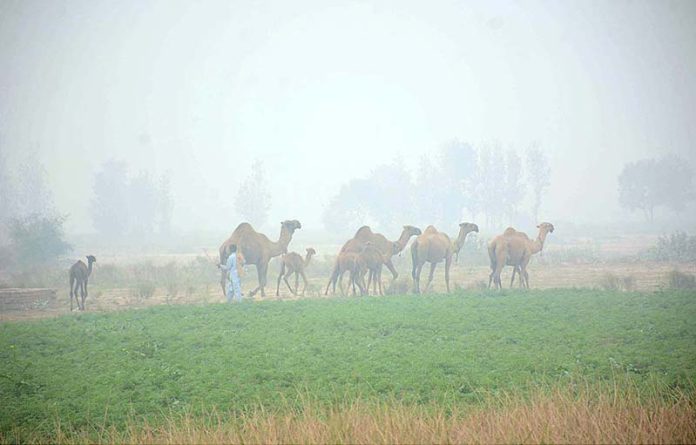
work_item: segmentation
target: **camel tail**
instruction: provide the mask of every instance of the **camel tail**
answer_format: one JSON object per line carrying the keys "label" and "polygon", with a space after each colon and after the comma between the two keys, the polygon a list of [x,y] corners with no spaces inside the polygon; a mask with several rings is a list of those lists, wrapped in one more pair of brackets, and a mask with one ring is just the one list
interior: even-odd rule
{"label": "camel tail", "polygon": [[495,270],[497,261],[496,258],[496,250],[495,243],[492,243],[492,244],[488,246],[488,250],[490,262],[490,266],[492,270]]}
{"label": "camel tail", "polygon": [[414,242],[411,247],[412,263],[412,277],[415,281],[416,277],[416,272],[418,261],[418,253],[417,244]]}

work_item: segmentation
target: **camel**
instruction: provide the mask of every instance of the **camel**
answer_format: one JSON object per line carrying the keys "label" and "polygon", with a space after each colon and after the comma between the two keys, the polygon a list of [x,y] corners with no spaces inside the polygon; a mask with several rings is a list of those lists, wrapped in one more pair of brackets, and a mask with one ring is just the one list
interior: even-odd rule
{"label": "camel", "polygon": [[358,230],[353,238],[345,243],[340,252],[349,252],[360,253],[367,242],[371,242],[382,254],[384,259],[384,263],[390,271],[394,279],[398,278],[398,273],[395,269],[391,260],[392,256],[401,252],[406,246],[411,237],[420,235],[422,231],[418,228],[410,225],[405,225],[398,240],[393,242],[388,240],[385,236],[379,233],[373,233],[369,226],[363,226]]}
{"label": "camel", "polygon": [[333,294],[336,294],[336,284],[338,280],[342,296],[345,295],[342,282],[343,276],[345,272],[349,272],[349,283],[352,287],[353,296],[356,294],[355,290],[356,284],[358,287],[362,296],[365,292],[362,278],[366,267],[365,262],[360,253],[350,252],[343,252],[338,255],[335,267],[326,288],[324,295],[328,295],[329,288],[333,285]]}
{"label": "camel", "polygon": [[453,243],[446,234],[437,230],[434,226],[430,225],[426,229],[412,244],[411,249],[413,266],[412,271],[412,276],[414,281],[415,293],[420,295],[420,275],[425,262],[430,262],[431,264],[428,282],[425,288],[427,290],[431,284],[436,266],[441,261],[445,260],[445,280],[447,292],[450,293],[449,278],[449,274],[454,252],[460,250],[464,243],[467,235],[471,232],[479,232],[478,225],[471,223],[463,222],[459,224],[460,230],[456,241]]}
{"label": "camel", "polygon": [[531,256],[542,251],[547,234],[553,232],[554,228],[553,224],[547,222],[543,222],[537,226],[539,233],[536,240],[531,240],[525,233],[517,231],[511,227],[505,230],[503,234],[496,237],[489,243],[488,248],[490,261],[491,273],[489,276],[489,289],[493,282],[498,290],[502,287],[500,276],[502,269],[507,265],[513,266],[513,274],[511,282],[511,287],[513,285],[515,273],[519,273],[520,277],[520,285],[529,289],[527,266],[531,258]]}
{"label": "camel", "polygon": [[[70,296],[70,309],[73,310],[73,296],[78,307],[78,310],[85,311],[85,301],[88,294],[87,287],[89,277],[93,269],[93,265],[96,261],[96,258],[92,255],[87,255],[88,267],[83,261],[79,260],[69,268]],[[80,291],[81,297],[81,302],[78,298],[78,290]]]}
{"label": "camel", "polygon": [[[283,279],[288,288],[293,295],[297,295],[297,292],[299,284],[299,277],[301,274],[304,284],[302,295],[304,295],[308,282],[304,270],[308,266],[312,256],[316,254],[315,248],[306,248],[306,257],[303,259],[301,255],[295,252],[291,252],[283,255],[281,261],[281,268],[277,283],[276,296],[279,296],[279,290],[281,279]],[[293,290],[287,278],[293,274],[295,275],[295,290]]]}
{"label": "camel", "polygon": [[[369,241],[365,246],[360,254],[366,269],[369,274],[366,288],[368,296],[371,282],[373,286],[373,291],[375,294],[384,295],[381,279],[382,266],[384,265],[384,256],[380,250]],[[398,245],[393,248],[398,248]]]}
{"label": "camel", "polygon": [[[301,223],[296,220],[281,221],[281,232],[277,242],[273,242],[263,234],[256,232],[249,223],[241,223],[227,240],[219,248],[220,264],[225,264],[229,255],[228,246],[235,244],[242,253],[246,264],[252,264],[256,266],[258,278],[258,287],[249,293],[250,298],[260,291],[262,297],[266,297],[264,289],[267,282],[268,263],[272,258],[285,253],[295,231],[301,228]],[[223,271],[221,279],[221,285],[225,294],[225,272]]]}

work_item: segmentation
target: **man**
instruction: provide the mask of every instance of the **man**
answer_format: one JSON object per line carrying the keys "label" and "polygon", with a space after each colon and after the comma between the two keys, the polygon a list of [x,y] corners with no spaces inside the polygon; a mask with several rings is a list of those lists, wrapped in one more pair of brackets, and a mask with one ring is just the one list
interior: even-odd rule
{"label": "man", "polygon": [[227,302],[230,303],[234,300],[241,302],[242,297],[240,277],[238,268],[242,265],[243,260],[238,259],[237,252],[237,248],[236,244],[229,245],[229,255],[226,264],[221,264],[219,267],[227,272],[227,279],[226,288]]}

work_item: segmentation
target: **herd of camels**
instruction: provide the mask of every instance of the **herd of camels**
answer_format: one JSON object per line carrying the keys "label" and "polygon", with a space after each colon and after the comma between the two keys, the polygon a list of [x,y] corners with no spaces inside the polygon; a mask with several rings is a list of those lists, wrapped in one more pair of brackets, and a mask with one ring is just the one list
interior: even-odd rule
{"label": "herd of camels", "polygon": [[[477,224],[465,222],[459,224],[459,234],[454,242],[443,232],[430,225],[423,231],[416,227],[408,225],[404,226],[400,236],[396,241],[390,241],[383,234],[373,232],[368,225],[361,227],[351,239],[346,242],[340,250],[324,293],[326,296],[331,288],[335,294],[337,282],[343,294],[342,278],[347,272],[353,295],[358,290],[361,295],[369,294],[371,284],[373,293],[383,295],[381,276],[383,265],[391,272],[393,279],[397,278],[398,274],[391,260],[393,256],[403,251],[411,238],[416,237],[411,245],[412,273],[415,294],[421,292],[420,283],[421,271],[426,262],[430,263],[430,270],[425,290],[430,287],[437,264],[444,261],[446,290],[450,292],[449,275],[453,257],[461,251],[468,233],[479,231]],[[241,223],[219,248],[220,264],[225,264],[230,253],[229,247],[234,244],[243,257],[246,264],[256,265],[258,277],[258,286],[248,294],[251,298],[259,291],[264,298],[269,262],[273,257],[281,256],[281,269],[277,280],[276,295],[278,295],[282,279],[292,294],[298,295],[299,277],[303,279],[303,293],[307,286],[305,270],[316,251],[312,248],[308,248],[304,257],[296,252],[286,252],[295,231],[303,226],[296,220],[282,221],[279,241],[272,241],[265,235],[256,231],[249,223]],[[539,230],[537,238],[533,240],[525,234],[510,227],[490,241],[488,248],[491,269],[488,286],[494,285],[498,289],[502,288],[500,276],[505,265],[514,267],[510,287],[514,284],[515,275],[519,274],[520,287],[529,287],[529,277],[527,267],[532,255],[541,252],[548,233],[554,232],[554,225],[545,221],[537,226]],[[220,281],[224,294],[226,277],[224,271]],[[295,279],[294,290],[288,280],[294,273]],[[369,279],[365,285],[365,274]]]}
{"label": "herd of camels", "polygon": [[[328,294],[330,287],[335,295],[337,282],[343,294],[342,278],[349,273],[349,283],[355,296],[357,288],[361,295],[369,294],[371,284],[375,294],[383,295],[381,273],[384,265],[391,273],[394,280],[399,276],[390,258],[403,251],[411,238],[416,237],[411,245],[412,273],[415,293],[419,294],[421,271],[427,261],[431,265],[425,291],[430,287],[437,263],[445,261],[445,281],[447,292],[450,292],[449,275],[453,257],[461,251],[468,233],[479,231],[477,224],[464,222],[459,224],[459,234],[453,243],[449,236],[430,225],[423,231],[416,227],[405,225],[397,241],[390,241],[382,234],[372,232],[369,226],[363,226],[341,248],[324,294]],[[303,279],[303,294],[307,286],[305,270],[316,251],[309,247],[304,258],[298,253],[286,251],[295,231],[301,228],[301,223],[295,219],[281,222],[281,231],[278,241],[272,241],[265,235],[256,231],[249,223],[241,223],[219,248],[220,264],[225,264],[230,253],[229,247],[235,243],[246,264],[256,265],[259,285],[249,293],[252,298],[259,290],[264,298],[269,261],[274,257],[281,256],[281,268],[276,287],[277,296],[282,279],[292,294],[298,295],[299,277]],[[547,234],[554,232],[554,225],[545,222],[538,225],[539,233],[535,240],[510,227],[490,242],[488,246],[491,269],[488,286],[492,284],[498,289],[502,288],[500,276],[505,265],[513,266],[513,273],[510,285],[512,287],[516,274],[520,275],[520,286],[529,288],[527,267],[532,255],[542,251]],[[97,259],[90,254],[87,258],[88,266],[81,260],[72,265],[69,271],[71,312],[75,300],[78,310],[84,311],[88,280]],[[223,294],[226,290],[225,281],[226,277],[224,271],[221,280]],[[295,276],[294,290],[287,278]],[[366,285],[364,280],[366,273],[369,277]]]}

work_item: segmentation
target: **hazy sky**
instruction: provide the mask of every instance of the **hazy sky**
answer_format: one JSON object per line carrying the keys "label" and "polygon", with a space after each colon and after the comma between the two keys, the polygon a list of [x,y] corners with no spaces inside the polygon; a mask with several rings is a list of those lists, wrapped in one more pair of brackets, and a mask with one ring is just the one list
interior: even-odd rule
{"label": "hazy sky", "polygon": [[255,158],[263,160],[271,179],[272,204],[271,221],[297,217],[305,225],[320,227],[323,208],[345,180],[367,175],[374,166],[400,158],[413,169],[422,155],[436,152],[443,143],[456,138],[476,144],[494,141],[520,150],[537,140],[552,158],[552,188],[540,215],[546,220],[573,219],[581,221],[622,217],[616,205],[616,177],[625,161],[675,152],[696,162],[696,2],[642,1],[489,2],[439,1],[126,1],[0,0],[0,149],[12,156],[32,150],[45,164],[59,209],[70,214],[69,228],[74,231],[92,230],[88,210],[94,170],[111,157],[129,162],[132,171],[170,172],[175,202],[175,226],[184,229],[234,229],[233,194]]}

